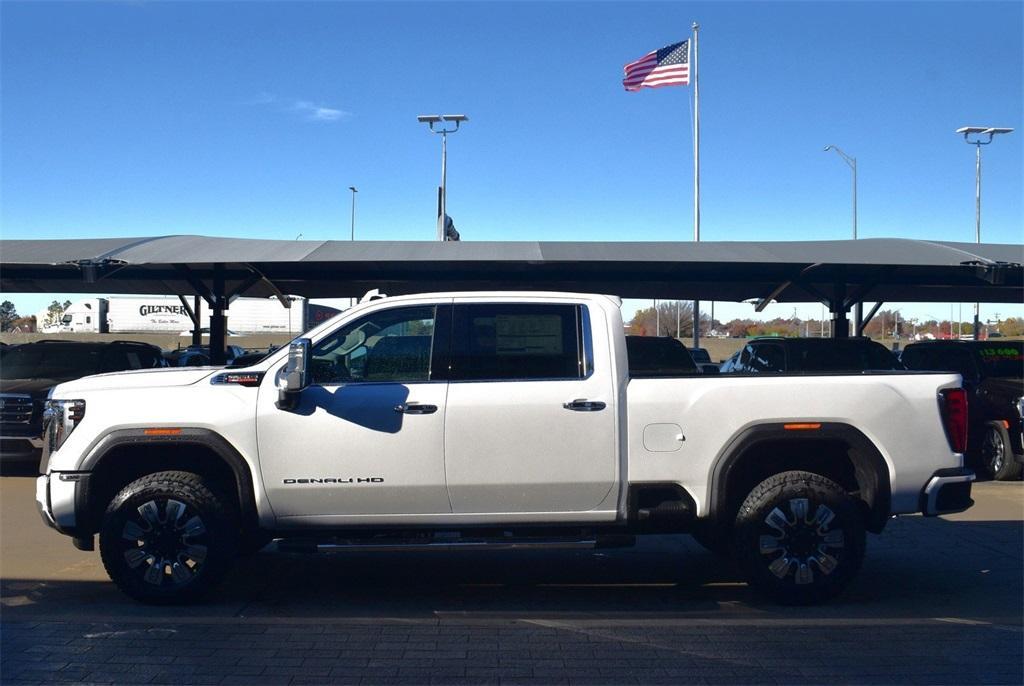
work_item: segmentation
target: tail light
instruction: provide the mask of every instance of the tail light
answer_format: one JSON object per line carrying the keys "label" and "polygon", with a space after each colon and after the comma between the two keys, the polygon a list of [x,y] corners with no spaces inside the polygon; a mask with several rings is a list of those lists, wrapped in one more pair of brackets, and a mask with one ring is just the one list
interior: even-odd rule
{"label": "tail light", "polygon": [[968,433],[968,407],[966,391],[962,388],[951,388],[940,391],[940,408],[946,435],[952,450],[958,453],[966,453]]}

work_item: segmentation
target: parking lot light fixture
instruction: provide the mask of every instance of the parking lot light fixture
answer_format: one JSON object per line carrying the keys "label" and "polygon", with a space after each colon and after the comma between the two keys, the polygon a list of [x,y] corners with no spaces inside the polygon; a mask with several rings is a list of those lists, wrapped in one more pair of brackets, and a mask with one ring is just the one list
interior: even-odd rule
{"label": "parking lot light fixture", "polygon": [[[442,138],[441,184],[439,191],[439,209],[437,223],[437,237],[440,242],[447,239],[445,228],[447,216],[446,209],[446,141],[448,133],[453,133],[459,130],[461,124],[468,121],[468,117],[464,114],[445,114],[441,115],[431,114],[429,115],[418,115],[417,120],[421,123],[426,123],[432,133],[440,134]],[[447,126],[448,122],[455,125],[451,127]]]}
{"label": "parking lot light fixture", "polygon": [[[963,135],[966,143],[975,145],[976,149],[976,243],[980,244],[981,234],[981,146],[990,144],[995,135],[1012,133],[1013,129],[1002,127],[977,127],[968,126],[957,129],[956,133]],[[979,303],[975,303],[974,310],[974,318],[973,337],[975,341],[979,339],[980,328]]]}

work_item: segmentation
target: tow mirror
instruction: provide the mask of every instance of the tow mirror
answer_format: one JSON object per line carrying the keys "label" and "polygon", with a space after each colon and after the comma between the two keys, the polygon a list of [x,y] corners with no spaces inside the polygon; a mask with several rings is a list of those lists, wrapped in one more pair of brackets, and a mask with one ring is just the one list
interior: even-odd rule
{"label": "tow mirror", "polygon": [[300,393],[308,384],[308,375],[311,341],[307,338],[300,338],[292,342],[289,346],[287,362],[279,381],[279,396],[276,406],[280,409],[289,411],[294,409],[297,404]]}

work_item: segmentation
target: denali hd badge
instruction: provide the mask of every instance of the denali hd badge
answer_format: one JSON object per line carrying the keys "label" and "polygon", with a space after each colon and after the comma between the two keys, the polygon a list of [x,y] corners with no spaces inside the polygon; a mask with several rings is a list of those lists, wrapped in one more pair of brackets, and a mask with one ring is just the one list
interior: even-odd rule
{"label": "denali hd badge", "polygon": [[348,478],[289,478],[283,479],[283,484],[349,484],[372,483],[384,483],[383,477],[360,477],[356,478],[350,477]]}

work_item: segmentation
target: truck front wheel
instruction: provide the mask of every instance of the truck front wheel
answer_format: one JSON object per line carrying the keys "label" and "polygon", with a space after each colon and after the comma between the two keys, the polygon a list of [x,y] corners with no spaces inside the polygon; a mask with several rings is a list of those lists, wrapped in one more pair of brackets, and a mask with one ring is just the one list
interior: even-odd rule
{"label": "truck front wheel", "polygon": [[199,475],[178,471],[166,471],[147,475],[127,485],[113,499],[106,510],[100,532],[100,554],[108,575],[123,592],[140,601],[154,603],[179,603],[193,601],[214,586],[230,568],[235,557],[238,535],[237,518],[231,505],[212,490]]}
{"label": "truck front wheel", "polygon": [[803,471],[788,471],[770,477],[754,488],[743,502],[735,521],[734,546],[737,561],[753,587],[784,604],[811,604],[834,596],[845,588],[861,566],[865,549],[865,528],[861,508],[839,485],[820,475]]}

